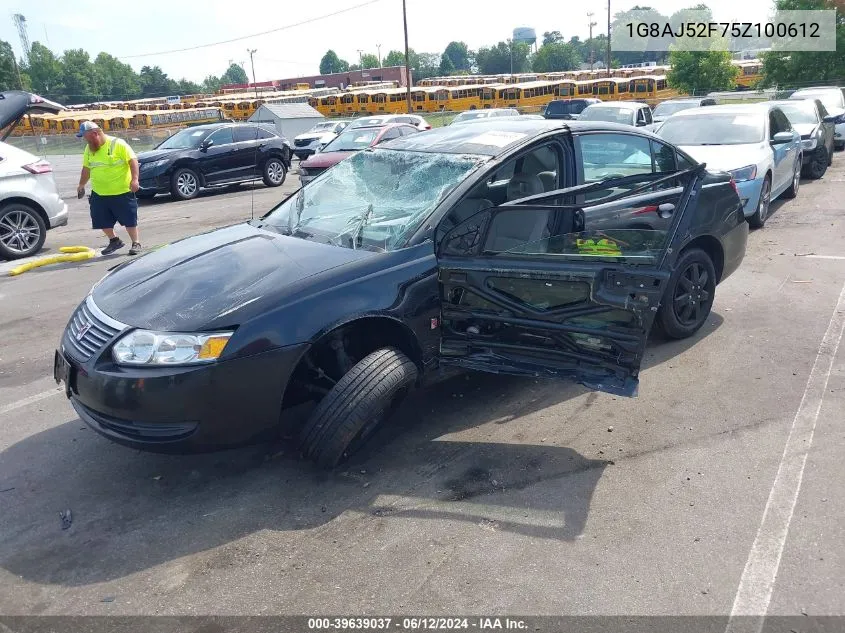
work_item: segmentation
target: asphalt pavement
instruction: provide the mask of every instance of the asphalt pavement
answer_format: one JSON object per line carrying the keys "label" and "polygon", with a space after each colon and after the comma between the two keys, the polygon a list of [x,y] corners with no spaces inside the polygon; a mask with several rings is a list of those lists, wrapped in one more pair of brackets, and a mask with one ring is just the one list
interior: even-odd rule
{"label": "asphalt pavement", "polygon": [[[321,473],[286,444],[195,456],[158,456],[130,450],[100,438],[79,421],[51,376],[53,351],[72,309],[120,255],[0,278],[0,614],[492,614],[718,615],[752,613],[845,615],[845,469],[841,457],[845,444],[845,348],[840,344],[845,314],[845,155],[839,152],[830,171],[818,182],[803,181],[797,200],[775,202],[766,228],[752,232],[742,268],[718,288],[712,316],[694,339],[678,342],[651,340],[637,399],[619,398],[560,383],[475,374],[463,376],[411,396],[371,448],[338,472]],[[172,202],[166,196],[140,207],[142,242],[157,245],[259,215],[297,185],[291,175],[280,190],[251,185],[203,194],[197,201]],[[55,159],[58,183],[71,208],[70,225],[49,234],[45,255],[64,245],[100,246],[104,240],[89,228],[86,204],[74,198],[78,159]],[[60,514],[69,509],[73,524],[63,530]]]}

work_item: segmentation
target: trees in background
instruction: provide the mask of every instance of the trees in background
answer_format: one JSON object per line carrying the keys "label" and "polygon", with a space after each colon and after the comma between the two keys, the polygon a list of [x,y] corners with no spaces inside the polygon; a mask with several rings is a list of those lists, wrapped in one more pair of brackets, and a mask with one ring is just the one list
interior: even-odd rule
{"label": "trees in background", "polygon": [[736,78],[740,70],[731,63],[731,54],[726,51],[671,51],[670,56],[671,68],[667,76],[667,80],[670,86],[688,94],[706,94],[713,91],[723,91],[733,89],[736,85]]}

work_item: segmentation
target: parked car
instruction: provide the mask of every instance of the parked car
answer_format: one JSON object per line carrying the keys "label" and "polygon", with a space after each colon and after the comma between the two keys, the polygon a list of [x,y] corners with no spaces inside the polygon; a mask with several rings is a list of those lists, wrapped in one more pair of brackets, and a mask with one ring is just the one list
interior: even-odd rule
{"label": "parked car", "polygon": [[385,115],[366,116],[353,121],[350,127],[371,127],[375,125],[383,125],[387,123],[404,124],[408,124],[414,126],[420,131],[425,131],[433,128],[422,116],[406,114],[400,115],[391,115],[387,114]]}
{"label": "parked car", "polygon": [[717,105],[716,99],[709,97],[703,98],[692,98],[672,99],[664,101],[657,105],[652,114],[652,117],[655,124],[661,123],[671,115],[686,109]]}
{"label": "parked car", "polygon": [[601,103],[601,100],[594,98],[582,98],[580,99],[562,99],[550,101],[545,107],[543,115],[545,119],[557,119],[570,120],[577,119],[582,111],[590,105],[594,104]]}
{"label": "parked car", "polygon": [[466,111],[459,114],[453,119],[450,125],[455,125],[498,117],[509,117],[520,116],[519,111],[515,108],[490,108],[486,109],[478,109]]}
{"label": "parked car", "polygon": [[581,112],[578,120],[593,121],[605,121],[649,129],[654,125],[650,107],[645,103],[630,101],[621,101],[615,102],[607,101],[590,105]]}
{"label": "parked car", "polygon": [[[412,387],[438,379],[442,368],[561,379],[628,396],[635,394],[647,337],[655,321],[670,337],[691,337],[707,319],[718,284],[734,272],[742,261],[749,230],[729,174],[708,172],[687,155],[646,131],[607,123],[494,120],[411,135],[351,156],[278,204],[262,218],[184,239],[120,265],[97,283],[72,316],[55,355],[55,375],[81,418],[99,433],[116,442],[144,450],[179,452],[219,449],[290,433],[298,436],[304,453],[329,468],[363,444]],[[648,162],[627,158],[647,153]]]}
{"label": "parked car", "polygon": [[299,160],[304,160],[318,151],[321,146],[324,146],[335,138],[351,123],[347,120],[333,120],[318,123],[310,130],[293,138],[293,153]]}
{"label": "parked car", "polygon": [[201,188],[260,180],[268,187],[276,187],[282,184],[291,165],[291,149],[287,140],[271,129],[257,124],[239,123],[217,123],[186,128],[171,136],[152,150],[138,154],[140,190],[137,194],[139,198],[151,198],[157,194],[169,192],[175,199],[186,200],[197,197]]}
{"label": "parked car", "polygon": [[834,143],[835,150],[840,150],[845,149],[845,93],[841,87],[809,87],[797,90],[790,95],[789,99],[819,99],[823,104],[827,110],[829,115],[834,117],[835,126]]}
{"label": "parked car", "polygon": [[357,152],[369,147],[373,147],[381,143],[420,132],[417,128],[411,125],[388,122],[384,124],[365,127],[358,127],[352,126],[327,145],[321,152],[300,163],[298,173],[302,185],[307,184],[322,173]]}
{"label": "parked car", "polygon": [[768,103],[711,106],[707,108],[682,111],[665,120],[657,134],[679,147],[697,160],[711,167],[728,171],[736,183],[743,203],[745,216],[752,227],[762,228],[768,216],[770,201],[781,195],[792,199],[798,194],[803,157],[800,134],[794,129],[782,109]]}
{"label": "parked car", "polygon": [[830,116],[822,102],[818,99],[805,99],[803,100],[794,100],[774,101],[773,104],[778,106],[786,115],[793,127],[801,136],[802,141],[803,161],[802,175],[814,179],[821,178],[825,173],[828,166],[832,164],[834,151],[835,116]]}
{"label": "parked car", "polygon": [[59,195],[49,162],[5,142],[18,123],[26,114],[45,113],[58,113],[64,107],[27,92],[17,91],[0,92],[0,128],[3,132],[0,144],[0,258],[11,260],[33,255],[42,249],[48,230],[68,224],[68,206]]}

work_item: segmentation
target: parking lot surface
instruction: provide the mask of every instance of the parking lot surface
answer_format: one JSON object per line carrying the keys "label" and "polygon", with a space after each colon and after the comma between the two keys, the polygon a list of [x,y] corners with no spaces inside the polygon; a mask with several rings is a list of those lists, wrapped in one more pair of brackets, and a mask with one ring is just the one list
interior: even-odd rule
{"label": "parking lot surface", "polygon": [[[664,614],[845,614],[845,467],[840,457],[845,447],[845,347],[839,345],[845,318],[845,157],[840,152],[823,180],[803,183],[797,200],[775,202],[767,227],[751,234],[744,264],[718,289],[712,316],[696,337],[683,341],[651,340],[636,399],[619,398],[560,383],[471,373],[413,395],[368,450],[334,473],[320,472],[286,443],[199,456],[160,456],[133,451],[100,438],[81,423],[51,377],[53,352],[71,311],[109,267],[125,259],[124,255],[38,269],[0,282],[0,614],[38,614]],[[154,246],[261,214],[297,184],[291,174],[280,190],[251,185],[205,193],[197,200],[176,203],[162,196],[140,208],[143,245]],[[71,206],[69,226],[49,233],[45,255],[64,245],[100,246],[104,239],[89,228],[86,202],[74,199],[79,158],[54,159],[58,186]],[[62,530],[61,512],[72,514],[71,527]]]}

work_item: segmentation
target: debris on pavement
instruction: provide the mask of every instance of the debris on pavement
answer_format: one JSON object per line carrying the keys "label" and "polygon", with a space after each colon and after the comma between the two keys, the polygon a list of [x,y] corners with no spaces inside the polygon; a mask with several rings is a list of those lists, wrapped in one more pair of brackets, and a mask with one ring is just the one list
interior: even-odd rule
{"label": "debris on pavement", "polygon": [[59,512],[59,517],[60,515],[62,529],[66,530],[71,527],[73,518],[72,517],[72,513],[70,509],[66,509],[65,511]]}

